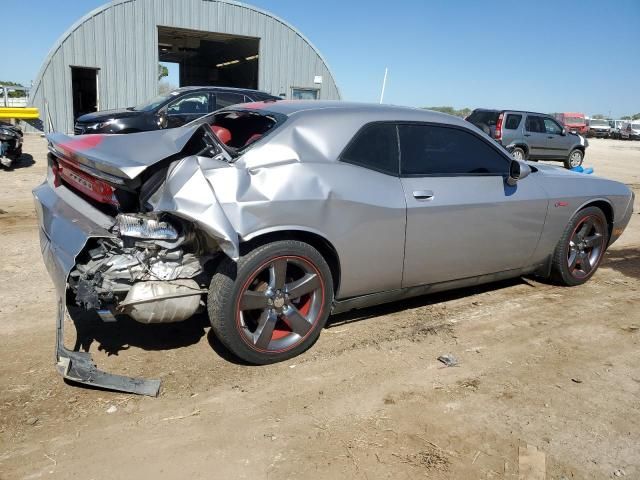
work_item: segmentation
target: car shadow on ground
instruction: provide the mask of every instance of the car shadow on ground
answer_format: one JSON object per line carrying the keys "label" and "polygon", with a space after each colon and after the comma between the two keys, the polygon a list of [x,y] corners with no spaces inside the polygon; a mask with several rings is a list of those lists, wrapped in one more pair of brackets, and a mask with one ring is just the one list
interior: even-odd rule
{"label": "car shadow on ground", "polygon": [[19,169],[28,168],[32,166],[36,163],[32,155],[23,153],[22,156],[15,160],[13,162],[10,168],[6,168],[4,169],[10,171]]}
{"label": "car shadow on ground", "polygon": [[183,322],[164,324],[141,324],[127,316],[117,316],[117,322],[105,323],[93,312],[88,312],[76,307],[69,307],[69,315],[75,326],[77,334],[74,350],[89,351],[93,344],[97,342],[97,349],[104,352],[109,356],[118,354],[122,351],[134,347],[150,351],[175,349],[197,344],[206,333],[209,322],[206,313],[200,313]]}
{"label": "car shadow on ground", "polygon": [[420,296],[357,310],[347,312],[330,317],[325,328],[331,328],[376,317],[397,313],[401,311],[434,305],[482,293],[499,290],[519,285],[531,285],[523,278],[522,277],[470,287],[463,288],[437,293],[427,294]]}
{"label": "car shadow on ground", "polygon": [[[105,323],[93,312],[88,312],[76,307],[69,307],[69,315],[75,326],[77,334],[74,350],[89,351],[95,342],[98,351],[105,352],[108,356],[117,355],[122,351],[134,347],[149,351],[170,350],[197,344],[205,335],[211,348],[226,361],[241,365],[248,365],[233,355],[217,338],[210,327],[209,319],[206,312],[199,313],[184,322],[165,324],[141,324],[126,316],[118,316],[115,323]],[[519,285],[532,285],[523,277],[493,283],[426,295],[344,313],[330,317],[325,328],[329,329],[339,326],[417,308],[434,305],[492,291],[500,290]],[[633,250],[636,260],[639,256],[638,252]]]}
{"label": "car shadow on ground", "polygon": [[636,248],[626,248],[624,249],[620,249],[610,250],[606,252],[602,265],[605,268],[610,268],[628,277],[640,279],[640,249]]}

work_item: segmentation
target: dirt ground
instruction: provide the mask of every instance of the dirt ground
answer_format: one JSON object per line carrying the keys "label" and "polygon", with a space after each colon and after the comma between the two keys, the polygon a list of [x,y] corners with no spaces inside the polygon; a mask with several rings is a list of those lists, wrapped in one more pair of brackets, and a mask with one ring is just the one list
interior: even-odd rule
{"label": "dirt ground", "polygon": [[[237,365],[211,335],[205,316],[169,326],[140,326],[130,323],[94,325],[92,351],[98,366],[111,372],[163,379],[160,397],[146,398],[66,385],[53,369],[55,294],[40,257],[37,227],[30,190],[45,177],[46,147],[41,137],[27,137],[24,151],[31,154],[13,172],[0,171],[0,479],[66,478],[99,479],[162,478],[297,478],[518,479],[520,449],[530,445],[546,456],[546,479],[640,478],[640,215],[635,212],[628,230],[608,253],[601,269],[586,286],[568,289],[524,279],[427,297],[333,317],[316,345],[307,353],[287,363],[264,367]],[[598,174],[630,184],[636,191],[636,212],[640,212],[640,142],[593,140],[585,162]],[[459,357],[460,366],[446,369],[435,358],[447,352]]]}

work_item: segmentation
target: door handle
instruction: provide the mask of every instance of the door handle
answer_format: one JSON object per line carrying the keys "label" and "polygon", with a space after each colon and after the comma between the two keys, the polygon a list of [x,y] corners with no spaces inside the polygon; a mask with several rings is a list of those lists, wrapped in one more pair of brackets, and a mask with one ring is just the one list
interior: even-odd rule
{"label": "door handle", "polygon": [[415,191],[414,190],[413,195],[416,200],[427,201],[431,201],[434,197],[434,193],[430,190],[418,190],[420,191]]}

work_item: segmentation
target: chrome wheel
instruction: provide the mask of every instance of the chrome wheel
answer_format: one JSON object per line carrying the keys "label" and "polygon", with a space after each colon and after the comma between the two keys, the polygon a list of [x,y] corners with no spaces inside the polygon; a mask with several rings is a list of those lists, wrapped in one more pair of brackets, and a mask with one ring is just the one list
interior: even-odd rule
{"label": "chrome wheel", "polygon": [[606,227],[601,218],[591,215],[584,218],[577,224],[570,238],[567,259],[569,271],[572,276],[576,278],[581,279],[589,276],[598,265],[604,252],[605,230]]}
{"label": "chrome wheel", "polygon": [[295,256],[281,256],[270,260],[257,268],[244,285],[239,295],[236,309],[237,313],[237,325],[243,341],[255,350],[272,353],[287,351],[300,344],[308,335],[321,317],[325,298],[325,287],[318,269],[306,258]]}
{"label": "chrome wheel", "polygon": [[517,149],[513,151],[512,155],[515,160],[519,161],[523,161],[525,160],[523,151],[519,149]]}
{"label": "chrome wheel", "polygon": [[571,153],[570,157],[569,162],[572,168],[578,167],[582,164],[583,156],[581,151],[577,150],[576,150]]}

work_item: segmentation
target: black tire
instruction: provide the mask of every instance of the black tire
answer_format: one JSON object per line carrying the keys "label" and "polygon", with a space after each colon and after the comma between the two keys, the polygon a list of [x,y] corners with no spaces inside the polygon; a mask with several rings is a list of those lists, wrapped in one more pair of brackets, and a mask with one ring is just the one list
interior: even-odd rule
{"label": "black tire", "polygon": [[[599,266],[604,256],[609,239],[609,231],[606,218],[602,210],[596,207],[587,207],[574,215],[566,227],[561,238],[556,247],[552,261],[551,279],[557,283],[567,286],[575,286],[583,284],[591,278]],[[579,250],[582,243],[589,238],[595,237],[593,231],[601,235],[592,249],[586,252],[586,261],[590,263],[588,268],[581,264]],[[592,221],[594,225],[593,230],[587,232],[579,243],[576,236],[584,228],[588,221]],[[571,264],[575,264],[575,269],[571,269]],[[576,257],[571,256],[574,252]]]}
{"label": "black tire", "polygon": [[[574,148],[570,153],[564,161],[564,165],[566,169],[571,169],[576,167],[581,166],[584,160],[584,152],[578,148]],[[579,158],[579,161],[576,161],[576,158]]]}
{"label": "black tire", "polygon": [[[525,151],[520,147],[515,147],[511,153],[514,158],[514,159],[523,161],[527,159],[527,157]],[[518,158],[516,151],[521,156],[519,157]]]}
{"label": "black tire", "polygon": [[[227,258],[222,261],[211,281],[207,304],[210,321],[215,335],[234,355],[251,364],[262,365],[287,360],[304,352],[315,343],[329,316],[333,300],[333,281],[328,264],[319,252],[308,244],[299,241],[285,240],[258,246],[241,257],[237,263]],[[298,281],[312,276],[317,288],[301,297],[290,299],[288,293],[293,291],[296,274],[302,274]],[[257,298],[259,302],[268,301],[268,305],[255,309],[242,308],[241,300]],[[284,261],[284,274],[277,274],[275,265]],[[273,283],[278,276],[283,279],[279,290]],[[293,326],[299,327],[301,318],[307,321],[302,330]],[[267,325],[272,325],[267,336],[261,334],[268,329]]]}

